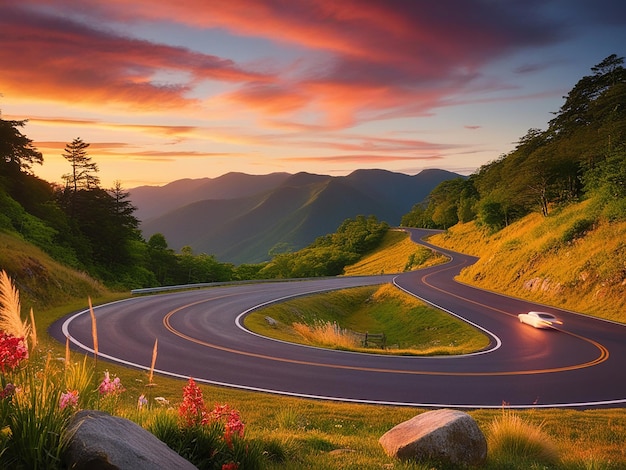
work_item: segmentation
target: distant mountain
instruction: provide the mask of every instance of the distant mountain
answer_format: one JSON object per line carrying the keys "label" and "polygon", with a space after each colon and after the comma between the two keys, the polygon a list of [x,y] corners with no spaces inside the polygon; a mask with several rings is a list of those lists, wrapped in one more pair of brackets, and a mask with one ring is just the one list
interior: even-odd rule
{"label": "distant mountain", "polygon": [[292,175],[288,173],[274,173],[266,175],[252,175],[235,172],[231,172],[216,178],[186,179],[177,180],[164,186],[140,186],[130,190],[130,198],[137,209],[135,215],[140,221],[145,221],[194,202],[211,199],[232,199],[245,197],[263,192],[276,187]]}
{"label": "distant mountain", "polygon": [[221,261],[238,264],[262,262],[268,259],[268,252],[278,244],[285,244],[294,250],[307,246],[319,236],[334,232],[345,219],[361,215],[374,215],[381,221],[394,225],[417,203],[423,201],[435,186],[445,180],[460,177],[458,174],[442,170],[426,170],[414,176],[381,170],[358,170],[345,177],[335,177],[305,173],[291,175],[284,173],[256,176],[233,173],[215,179],[179,180],[162,187],[141,187],[130,190],[130,199],[139,210],[135,213],[142,222],[141,228],[146,239],[155,233],[163,233],[170,247],[177,250],[188,244],[197,253],[213,254]]}

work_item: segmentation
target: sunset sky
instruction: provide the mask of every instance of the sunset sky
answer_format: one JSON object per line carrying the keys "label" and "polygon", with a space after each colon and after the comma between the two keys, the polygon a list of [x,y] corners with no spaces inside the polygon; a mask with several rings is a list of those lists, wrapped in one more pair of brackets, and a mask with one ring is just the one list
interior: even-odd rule
{"label": "sunset sky", "polygon": [[544,129],[573,85],[608,55],[626,56],[626,2],[620,0],[69,0],[0,0],[0,108],[3,119],[30,119],[22,130],[44,155],[44,164],[33,168],[35,175],[59,183],[70,167],[61,155],[66,144],[78,136],[90,144],[89,154],[98,165],[102,186],[109,187],[119,180],[126,189],[145,184],[160,185],[181,178],[215,177],[233,171],[255,174],[304,171],[339,176],[361,168],[380,168],[412,175],[427,168],[440,168],[467,174],[515,148],[515,142],[531,128]]}

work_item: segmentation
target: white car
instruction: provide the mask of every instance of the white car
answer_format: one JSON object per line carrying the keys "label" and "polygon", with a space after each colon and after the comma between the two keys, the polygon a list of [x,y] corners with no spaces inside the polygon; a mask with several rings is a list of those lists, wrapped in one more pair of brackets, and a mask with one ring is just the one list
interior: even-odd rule
{"label": "white car", "polygon": [[553,315],[549,313],[544,312],[530,311],[530,312],[517,315],[520,321],[520,322],[528,324],[536,328],[553,328],[557,325],[561,325],[564,323],[558,319]]}

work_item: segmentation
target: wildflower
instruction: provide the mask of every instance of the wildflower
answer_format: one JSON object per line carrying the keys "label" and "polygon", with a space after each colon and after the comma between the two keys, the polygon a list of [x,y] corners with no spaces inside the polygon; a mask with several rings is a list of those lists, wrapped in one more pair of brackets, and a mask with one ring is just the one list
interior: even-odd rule
{"label": "wildflower", "polygon": [[0,369],[3,374],[16,368],[22,360],[28,359],[28,351],[26,343],[23,337],[18,337],[8,334],[5,332],[0,332]]}
{"label": "wildflower", "polygon": [[142,410],[144,406],[148,405],[148,401],[144,394],[141,394],[138,399],[138,410]]}
{"label": "wildflower", "polygon": [[201,391],[192,378],[189,378],[188,384],[183,389],[183,400],[179,407],[179,415],[183,420],[187,426],[204,425],[208,423],[208,415],[204,403]]}
{"label": "wildflower", "polygon": [[123,392],[125,390],[120,381],[119,377],[115,377],[115,379],[111,381],[110,376],[108,371],[106,371],[103,380],[99,386],[98,389],[101,395],[116,395]]}
{"label": "wildflower", "polygon": [[8,383],[4,388],[3,390],[0,390],[0,399],[4,399],[4,398],[12,396],[15,393],[16,389],[15,385],[11,383]]}
{"label": "wildflower", "polygon": [[245,426],[240,417],[239,411],[232,408],[227,404],[222,405],[216,404],[210,415],[213,420],[218,421],[223,420],[225,421],[224,428],[224,439],[228,445],[228,446],[232,448],[232,436],[235,435],[243,439],[244,435],[244,430]]}
{"label": "wildflower", "polygon": [[59,404],[60,409],[64,409],[69,406],[73,408],[78,406],[78,402],[79,394],[77,390],[71,390],[66,393],[62,393]]}
{"label": "wildflower", "polygon": [[234,462],[230,462],[222,465],[222,470],[238,470],[239,466],[239,464]]}
{"label": "wildflower", "polygon": [[224,439],[228,445],[232,448],[232,436],[236,435],[240,438],[244,438],[244,424],[241,420],[238,410],[231,409],[228,415],[226,420],[225,427]]}

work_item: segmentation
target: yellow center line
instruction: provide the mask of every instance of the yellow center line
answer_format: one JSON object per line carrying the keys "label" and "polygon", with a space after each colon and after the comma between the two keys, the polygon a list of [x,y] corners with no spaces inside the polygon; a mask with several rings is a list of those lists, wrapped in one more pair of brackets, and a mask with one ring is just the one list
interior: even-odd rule
{"label": "yellow center line", "polygon": [[239,350],[206,342],[180,332],[171,325],[171,316],[187,308],[200,304],[227,297],[233,296],[238,294],[230,294],[222,296],[198,301],[177,308],[167,313],[163,319],[163,323],[167,330],[175,335],[188,341],[202,346],[238,355],[278,362],[300,365],[329,368],[334,369],[396,374],[440,376],[509,376],[551,373],[575,370],[596,365],[608,358],[608,350],[603,346],[591,340],[569,333],[568,334],[578,337],[595,345],[601,351],[601,355],[596,360],[583,364],[547,369],[541,369],[521,371],[481,372],[454,372],[410,370],[379,368],[332,364],[283,358]]}

